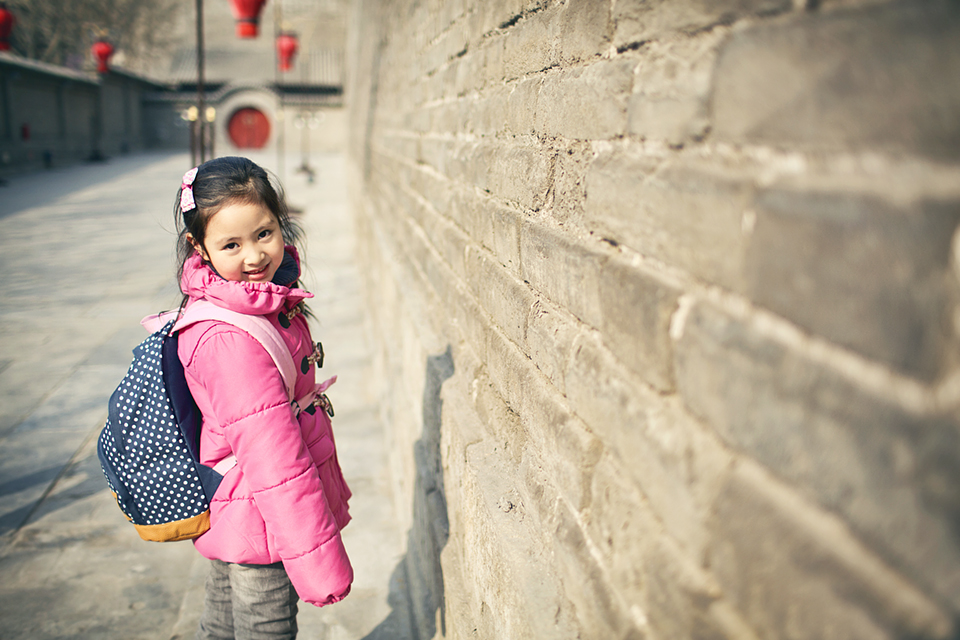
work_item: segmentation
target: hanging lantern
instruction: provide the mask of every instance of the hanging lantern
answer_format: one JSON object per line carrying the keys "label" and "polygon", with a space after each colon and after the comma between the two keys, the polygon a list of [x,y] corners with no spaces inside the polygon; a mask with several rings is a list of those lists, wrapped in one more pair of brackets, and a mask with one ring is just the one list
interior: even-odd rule
{"label": "hanging lantern", "polygon": [[257,38],[258,32],[260,13],[267,0],[231,0],[232,9],[236,22],[236,35],[240,38]]}
{"label": "hanging lantern", "polygon": [[0,51],[7,51],[11,49],[10,45],[9,38],[16,20],[14,14],[8,10],[5,3],[0,3]]}
{"label": "hanging lantern", "polygon": [[113,54],[115,50],[113,46],[108,41],[101,39],[94,43],[91,48],[91,51],[96,59],[98,65],[97,69],[98,73],[107,73],[109,70],[108,63],[109,59]]}
{"label": "hanging lantern", "polygon": [[299,49],[298,40],[296,34],[287,32],[279,35],[276,42],[277,50],[279,57],[279,67],[281,71],[289,71],[292,67],[293,59]]}

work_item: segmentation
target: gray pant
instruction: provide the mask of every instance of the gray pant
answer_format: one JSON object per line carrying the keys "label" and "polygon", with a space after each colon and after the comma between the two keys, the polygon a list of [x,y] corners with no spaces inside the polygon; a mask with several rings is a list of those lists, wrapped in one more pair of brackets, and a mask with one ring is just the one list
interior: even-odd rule
{"label": "gray pant", "polygon": [[211,569],[206,582],[205,601],[196,640],[293,640],[297,634],[298,597],[281,563],[269,565],[235,564],[212,559]]}

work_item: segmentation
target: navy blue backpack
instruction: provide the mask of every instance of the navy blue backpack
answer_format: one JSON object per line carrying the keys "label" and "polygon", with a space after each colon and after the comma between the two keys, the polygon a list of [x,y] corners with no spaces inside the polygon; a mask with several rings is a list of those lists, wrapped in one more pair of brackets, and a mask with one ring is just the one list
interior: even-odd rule
{"label": "navy blue backpack", "polygon": [[[133,524],[143,539],[157,542],[193,539],[209,529],[209,504],[225,473],[237,463],[233,455],[211,467],[201,464],[199,451],[201,416],[188,387],[177,351],[179,329],[202,320],[219,320],[241,328],[260,342],[276,362],[290,396],[296,377],[293,360],[276,330],[265,318],[232,312],[205,301],[196,301],[179,320],[176,311],[143,319],[144,326],[154,326],[166,320],[162,327],[133,350],[134,358],[125,376],[110,398],[107,421],[98,438],[98,455],[106,480],[122,511]],[[304,407],[311,399],[300,399]]]}

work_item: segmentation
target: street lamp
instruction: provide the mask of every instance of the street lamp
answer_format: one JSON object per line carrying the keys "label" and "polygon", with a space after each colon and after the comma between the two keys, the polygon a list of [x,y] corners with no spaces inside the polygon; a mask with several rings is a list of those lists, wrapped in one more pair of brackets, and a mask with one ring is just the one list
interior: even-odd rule
{"label": "street lamp", "polygon": [[92,45],[91,51],[97,61],[97,72],[103,74],[109,71],[108,61],[113,54],[115,50],[112,44],[105,39],[102,38]]}
{"label": "street lamp", "polygon": [[267,0],[231,0],[232,7],[234,16],[236,20],[236,35],[240,38],[256,38],[258,34],[260,11]]}
{"label": "street lamp", "polygon": [[292,67],[293,59],[297,52],[299,47],[298,39],[296,34],[291,32],[281,32],[276,40],[276,46],[279,59],[279,71],[289,71]]}
{"label": "street lamp", "polygon": [[16,21],[14,14],[8,10],[5,3],[0,2],[0,51],[7,51],[11,48],[9,40],[13,27]]}

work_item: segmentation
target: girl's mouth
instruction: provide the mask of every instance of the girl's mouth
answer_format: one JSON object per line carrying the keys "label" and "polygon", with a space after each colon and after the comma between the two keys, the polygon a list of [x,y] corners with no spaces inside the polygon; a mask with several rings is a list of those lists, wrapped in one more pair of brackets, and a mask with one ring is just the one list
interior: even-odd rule
{"label": "girl's mouth", "polygon": [[263,267],[253,271],[248,271],[244,274],[249,278],[255,280],[261,279],[266,273],[270,264],[268,264],[263,266]]}

